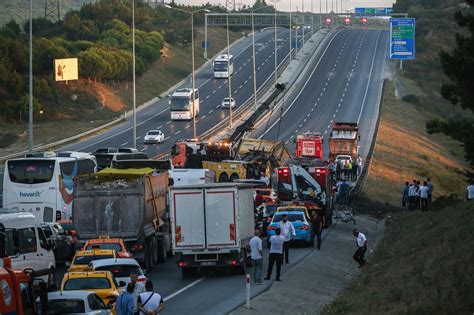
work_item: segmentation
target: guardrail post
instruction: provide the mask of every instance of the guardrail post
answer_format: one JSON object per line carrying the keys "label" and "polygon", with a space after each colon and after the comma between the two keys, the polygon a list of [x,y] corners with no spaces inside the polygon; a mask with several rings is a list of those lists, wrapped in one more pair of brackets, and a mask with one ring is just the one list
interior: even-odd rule
{"label": "guardrail post", "polygon": [[250,274],[246,274],[246,308],[250,309]]}

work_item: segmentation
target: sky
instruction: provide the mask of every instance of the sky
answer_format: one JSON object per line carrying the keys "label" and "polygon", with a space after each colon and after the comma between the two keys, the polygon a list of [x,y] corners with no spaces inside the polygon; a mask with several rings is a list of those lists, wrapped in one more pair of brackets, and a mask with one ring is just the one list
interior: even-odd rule
{"label": "sky", "polygon": [[[340,12],[340,6],[342,1],[343,8],[347,8],[347,10],[353,10],[354,7],[391,7],[396,0],[292,0],[292,11],[296,11],[296,5],[300,11],[303,4],[305,11],[311,11],[311,3],[313,3],[314,12],[319,13],[320,1],[321,1],[322,12],[326,12],[326,2],[328,2],[328,7],[330,11],[334,4],[334,11],[336,11],[336,1],[338,10]],[[208,3],[225,5],[227,0],[174,0],[177,4],[196,4],[196,5]],[[277,7],[278,10],[290,10],[290,0],[278,0]],[[242,4],[251,5],[256,1],[254,0],[235,0],[236,6],[238,6]],[[267,3],[271,5],[273,0],[266,0]],[[227,1],[233,5],[234,0],[228,0]]]}

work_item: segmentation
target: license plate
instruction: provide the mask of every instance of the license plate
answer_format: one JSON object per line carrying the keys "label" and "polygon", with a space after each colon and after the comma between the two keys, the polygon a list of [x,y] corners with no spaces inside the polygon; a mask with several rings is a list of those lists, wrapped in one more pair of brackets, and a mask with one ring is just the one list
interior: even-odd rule
{"label": "license plate", "polygon": [[215,262],[209,261],[211,262],[201,262],[200,265],[203,266],[211,266],[216,265],[216,262]]}

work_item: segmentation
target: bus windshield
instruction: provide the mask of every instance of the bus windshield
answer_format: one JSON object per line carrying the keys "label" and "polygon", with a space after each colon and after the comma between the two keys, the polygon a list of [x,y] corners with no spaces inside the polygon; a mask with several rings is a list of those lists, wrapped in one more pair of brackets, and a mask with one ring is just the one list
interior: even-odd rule
{"label": "bus windshield", "polygon": [[214,71],[227,71],[228,69],[228,62],[226,61],[215,61],[214,64]]}
{"label": "bus windshield", "polygon": [[30,184],[34,184],[50,182],[53,176],[55,161],[45,160],[35,160],[29,159],[27,160],[18,160],[8,161],[8,172],[10,180],[15,183]]}
{"label": "bus windshield", "polygon": [[191,102],[189,97],[173,97],[171,100],[171,109],[172,111],[181,110],[189,110]]}

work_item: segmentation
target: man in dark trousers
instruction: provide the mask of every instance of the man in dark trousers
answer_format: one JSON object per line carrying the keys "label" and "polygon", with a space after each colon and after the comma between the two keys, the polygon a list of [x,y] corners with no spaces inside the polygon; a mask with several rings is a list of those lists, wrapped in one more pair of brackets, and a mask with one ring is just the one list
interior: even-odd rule
{"label": "man in dark trousers", "polygon": [[274,263],[276,262],[276,281],[281,281],[280,276],[281,270],[281,266],[283,262],[283,247],[284,239],[281,235],[280,236],[281,232],[280,228],[276,228],[275,235],[272,235],[269,240],[270,244],[269,261],[267,272],[267,276],[266,276],[265,280],[270,280]]}
{"label": "man in dark trousers", "polygon": [[357,229],[353,229],[353,234],[356,238],[357,249],[354,255],[353,254],[353,259],[357,261],[359,264],[359,268],[363,267],[366,263],[365,258],[364,260],[365,253],[367,249],[367,240],[364,234],[360,232]]}
{"label": "man in dark trousers", "polygon": [[280,228],[281,234],[284,240],[283,250],[286,264],[289,264],[289,249],[291,240],[296,238],[296,232],[294,227],[292,223],[288,219],[288,214],[283,214],[282,217],[282,221],[279,222],[279,226],[278,227]]}
{"label": "man in dark trousers", "polygon": [[314,244],[315,236],[317,239],[317,249],[320,250],[321,244],[321,236],[323,225],[323,219],[319,211],[314,211],[312,212],[311,223],[311,227],[312,231],[311,236],[311,242],[313,250],[314,248]]}

